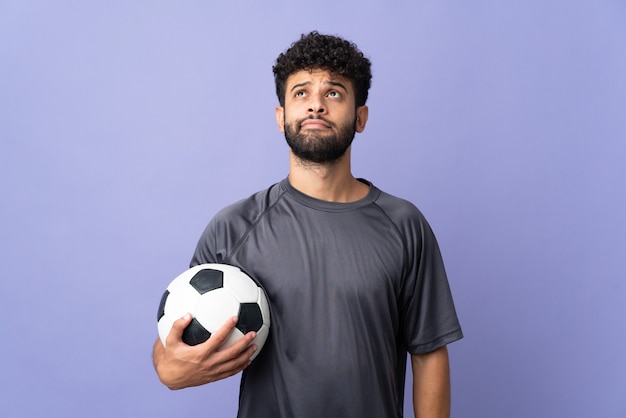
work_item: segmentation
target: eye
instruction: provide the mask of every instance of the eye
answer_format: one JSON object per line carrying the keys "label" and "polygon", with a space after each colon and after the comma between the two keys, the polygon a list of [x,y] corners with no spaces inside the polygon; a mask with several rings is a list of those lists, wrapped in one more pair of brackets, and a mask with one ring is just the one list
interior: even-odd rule
{"label": "eye", "polygon": [[305,96],[305,92],[303,91],[298,91],[295,93],[295,97],[300,98],[300,97],[304,97]]}
{"label": "eye", "polygon": [[329,91],[328,96],[332,98],[337,98],[341,97],[340,93],[338,91],[332,90],[333,91]]}

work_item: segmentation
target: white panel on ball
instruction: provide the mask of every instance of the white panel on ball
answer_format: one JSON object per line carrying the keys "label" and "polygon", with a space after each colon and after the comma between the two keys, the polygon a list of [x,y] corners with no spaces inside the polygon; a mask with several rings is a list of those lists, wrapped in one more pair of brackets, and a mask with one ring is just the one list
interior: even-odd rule
{"label": "white panel on ball", "polygon": [[240,303],[230,291],[223,288],[214,290],[205,294],[200,297],[200,301],[196,310],[195,316],[204,327],[212,333],[216,332],[229,318],[238,314]]}

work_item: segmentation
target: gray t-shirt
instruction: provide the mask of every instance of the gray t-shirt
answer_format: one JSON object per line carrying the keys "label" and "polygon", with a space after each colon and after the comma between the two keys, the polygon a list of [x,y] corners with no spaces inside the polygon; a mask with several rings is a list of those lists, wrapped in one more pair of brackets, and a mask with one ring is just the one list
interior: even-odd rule
{"label": "gray t-shirt", "polygon": [[371,188],[366,198],[350,203],[335,203],[314,199],[298,191],[286,180],[222,210],[211,220],[198,243],[191,265],[212,262],[239,266],[261,284],[268,296],[271,314],[270,335],[261,353],[243,373],[240,392],[239,417],[288,417],[402,417],[407,353],[416,354],[427,353],[462,337],[438,245],[432,231],[421,213],[413,204],[385,193],[363,180]]}

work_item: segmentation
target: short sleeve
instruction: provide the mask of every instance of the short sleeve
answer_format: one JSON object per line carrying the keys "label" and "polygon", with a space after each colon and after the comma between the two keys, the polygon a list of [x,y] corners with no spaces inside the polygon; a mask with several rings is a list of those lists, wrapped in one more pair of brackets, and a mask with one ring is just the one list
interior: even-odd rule
{"label": "short sleeve", "polygon": [[403,337],[409,353],[414,354],[421,354],[428,353],[463,337],[452,296],[439,246],[431,228],[419,211],[401,227],[401,232],[405,237],[405,258],[404,279],[399,298]]}

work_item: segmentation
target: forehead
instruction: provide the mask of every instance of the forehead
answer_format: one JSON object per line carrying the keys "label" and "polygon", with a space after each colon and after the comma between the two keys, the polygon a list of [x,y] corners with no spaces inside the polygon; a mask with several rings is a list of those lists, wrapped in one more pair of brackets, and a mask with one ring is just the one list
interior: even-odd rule
{"label": "forehead", "polygon": [[348,78],[324,69],[314,69],[310,70],[300,70],[290,75],[289,76],[286,81],[287,92],[293,86],[306,83],[317,84],[334,84],[338,83],[341,85],[345,86],[346,90],[352,90],[352,82]]}

